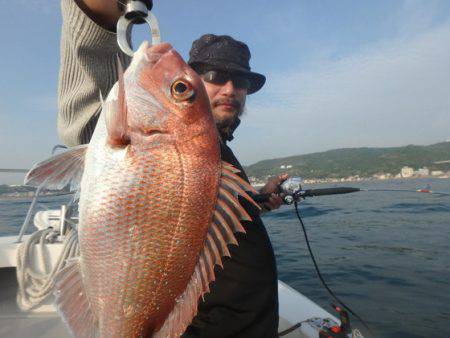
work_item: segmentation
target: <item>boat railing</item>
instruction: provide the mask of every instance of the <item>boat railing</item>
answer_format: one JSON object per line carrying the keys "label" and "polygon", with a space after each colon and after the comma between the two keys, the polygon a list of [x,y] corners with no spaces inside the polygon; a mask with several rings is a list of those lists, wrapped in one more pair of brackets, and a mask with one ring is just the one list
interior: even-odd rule
{"label": "boat railing", "polygon": [[[63,236],[70,230],[70,225],[74,226],[77,222],[78,218],[71,215],[74,203],[73,199],[69,205],[62,204],[60,210],[58,214],[51,214],[47,212],[47,223],[40,227],[34,222],[36,227],[40,228],[44,228],[53,227],[50,221],[59,221],[59,229],[55,229],[59,234],[61,240],[63,240]],[[15,242],[17,243],[21,243],[24,236],[30,225],[32,217],[36,207],[40,195],[43,189],[43,185],[37,188],[23,223],[20,229],[19,234]],[[64,193],[60,195],[65,195],[68,193]]]}
{"label": "boat railing", "polygon": [[[52,294],[54,289],[55,277],[66,265],[69,259],[77,257],[79,253],[76,226],[78,218],[73,216],[76,204],[76,197],[67,205],[63,203],[59,209],[40,210],[35,213],[43,188],[39,187],[36,191],[28,210],[27,214],[20,230],[16,243],[20,243],[17,248],[17,260],[16,264],[18,287],[17,304],[22,311],[34,310],[39,311],[47,306],[46,301]],[[23,239],[32,221],[37,229],[32,235]],[[51,196],[67,195],[67,193],[59,193]],[[32,220],[34,214],[34,223]]]}
{"label": "boat railing", "polygon": [[16,243],[18,243],[22,242],[22,239],[29,226],[34,209],[43,186],[39,186],[36,191],[31,204],[28,210],[27,214],[23,223],[20,230]]}

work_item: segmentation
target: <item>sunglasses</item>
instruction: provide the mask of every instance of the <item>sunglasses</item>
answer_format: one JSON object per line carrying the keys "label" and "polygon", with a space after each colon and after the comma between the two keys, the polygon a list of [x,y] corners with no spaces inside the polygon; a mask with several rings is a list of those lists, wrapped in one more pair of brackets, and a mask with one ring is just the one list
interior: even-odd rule
{"label": "sunglasses", "polygon": [[201,75],[204,81],[214,84],[219,85],[223,85],[227,83],[227,82],[231,80],[235,88],[240,89],[249,89],[251,85],[249,79],[241,75],[235,74],[231,74],[227,72],[212,70]]}

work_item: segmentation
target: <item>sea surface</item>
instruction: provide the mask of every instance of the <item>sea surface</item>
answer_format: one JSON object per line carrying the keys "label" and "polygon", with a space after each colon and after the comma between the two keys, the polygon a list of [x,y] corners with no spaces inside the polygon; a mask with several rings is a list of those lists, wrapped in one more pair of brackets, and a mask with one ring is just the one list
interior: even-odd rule
{"label": "sea surface", "polygon": [[[450,197],[419,193],[393,192],[359,192],[351,194],[310,198],[300,204],[300,212],[303,217],[312,249],[322,274],[333,291],[361,317],[365,320],[378,337],[406,338],[427,337],[450,337]],[[263,218],[269,233],[276,255],[280,279],[287,283],[332,313],[330,303],[334,302],[318,279],[306,246],[304,236],[294,210],[293,206],[284,206],[278,210],[265,214]],[[377,189],[420,189],[429,185],[432,190],[450,192],[450,179],[416,179],[408,180],[374,181],[344,183],[337,185]],[[30,204],[30,200],[0,200],[0,236],[17,234]],[[54,208],[69,197],[42,197],[40,208]],[[355,318],[351,323],[365,332],[363,326]],[[304,188],[324,187],[325,185],[306,186]]]}

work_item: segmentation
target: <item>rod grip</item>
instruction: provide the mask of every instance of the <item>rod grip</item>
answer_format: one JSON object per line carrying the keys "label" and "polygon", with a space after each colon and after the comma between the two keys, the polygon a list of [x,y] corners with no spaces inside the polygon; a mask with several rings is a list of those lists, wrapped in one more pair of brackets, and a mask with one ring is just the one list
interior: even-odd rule
{"label": "rod grip", "polygon": [[331,188],[315,189],[311,189],[305,190],[305,191],[303,195],[304,197],[321,196],[327,195],[344,194],[356,192],[360,191],[360,189],[358,188],[346,187],[339,187],[335,188]]}

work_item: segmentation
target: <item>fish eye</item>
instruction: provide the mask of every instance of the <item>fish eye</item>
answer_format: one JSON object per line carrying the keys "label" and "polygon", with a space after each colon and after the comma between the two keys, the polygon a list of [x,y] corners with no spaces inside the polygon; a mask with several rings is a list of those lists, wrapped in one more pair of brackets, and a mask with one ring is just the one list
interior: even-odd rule
{"label": "fish eye", "polygon": [[175,100],[179,102],[189,100],[193,100],[195,96],[195,93],[190,83],[184,80],[177,80],[175,81],[174,81],[171,87],[171,94],[174,98]]}

